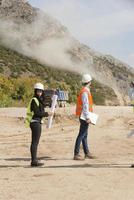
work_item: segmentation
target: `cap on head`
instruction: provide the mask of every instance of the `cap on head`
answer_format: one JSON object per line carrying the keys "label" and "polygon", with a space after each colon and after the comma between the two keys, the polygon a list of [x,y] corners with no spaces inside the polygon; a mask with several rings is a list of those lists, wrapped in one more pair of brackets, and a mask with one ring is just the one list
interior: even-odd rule
{"label": "cap on head", "polygon": [[92,78],[90,74],[84,74],[82,77],[82,83],[88,83],[93,80],[92,79]]}
{"label": "cap on head", "polygon": [[34,89],[44,90],[44,85],[41,83],[37,83],[34,85]]}

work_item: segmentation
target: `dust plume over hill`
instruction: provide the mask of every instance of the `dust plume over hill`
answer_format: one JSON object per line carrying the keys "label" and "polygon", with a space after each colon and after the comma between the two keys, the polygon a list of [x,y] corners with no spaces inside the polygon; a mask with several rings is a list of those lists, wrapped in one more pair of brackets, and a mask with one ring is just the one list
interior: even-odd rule
{"label": "dust plume over hill", "polygon": [[82,44],[74,38],[72,37],[67,28],[60,24],[60,22],[56,20],[52,17],[38,9],[33,7],[25,1],[21,0],[2,0],[0,7],[0,44],[12,49],[22,54],[35,59],[41,63],[55,68],[68,70],[69,71],[76,72],[80,74],[85,73],[91,73],[92,76],[101,83],[102,83],[112,88],[116,94],[121,105],[128,103],[128,98],[127,91],[129,86],[129,82],[134,78],[134,70],[127,65],[116,59],[111,56],[106,56],[94,51],[85,45]]}

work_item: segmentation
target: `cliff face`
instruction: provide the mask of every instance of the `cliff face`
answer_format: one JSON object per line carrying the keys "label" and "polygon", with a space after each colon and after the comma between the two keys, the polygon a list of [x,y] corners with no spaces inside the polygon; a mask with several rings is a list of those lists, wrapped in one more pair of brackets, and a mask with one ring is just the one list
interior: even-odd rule
{"label": "cliff face", "polygon": [[127,92],[129,86],[129,82],[134,79],[134,71],[132,68],[118,60],[109,55],[103,55],[100,53],[94,51],[85,45],[81,43],[71,36],[67,28],[62,25],[56,20],[47,14],[36,8],[33,8],[27,1],[19,0],[2,0],[0,6],[0,23],[1,27],[0,32],[0,42],[1,44],[27,56],[37,59],[41,63],[46,64],[53,67],[66,69],[66,70],[78,72],[79,74],[84,73],[90,72],[94,78],[102,84],[106,85],[114,90],[115,94],[117,95],[119,104],[122,105],[127,104],[128,100]]}

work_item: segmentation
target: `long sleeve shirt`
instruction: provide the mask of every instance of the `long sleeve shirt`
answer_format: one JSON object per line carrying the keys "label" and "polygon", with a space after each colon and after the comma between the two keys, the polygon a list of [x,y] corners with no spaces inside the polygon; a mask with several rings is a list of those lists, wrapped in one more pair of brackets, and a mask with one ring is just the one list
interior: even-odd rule
{"label": "long sleeve shirt", "polygon": [[42,118],[44,117],[48,117],[48,113],[44,111],[44,105],[43,105],[41,100],[38,98],[39,102],[39,106],[37,105],[34,99],[32,100],[31,105],[31,111],[35,112],[34,113],[32,120],[36,121],[36,120],[40,122],[41,122]]}

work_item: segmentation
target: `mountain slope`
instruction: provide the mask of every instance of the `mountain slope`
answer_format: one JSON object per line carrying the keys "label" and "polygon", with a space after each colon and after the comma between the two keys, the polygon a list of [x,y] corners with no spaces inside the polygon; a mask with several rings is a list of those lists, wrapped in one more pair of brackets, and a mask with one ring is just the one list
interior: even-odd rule
{"label": "mountain slope", "polygon": [[[53,89],[59,88],[63,90],[69,90],[69,103],[75,103],[77,95],[81,86],[81,78],[78,74],[61,70],[51,68],[47,66],[39,64],[36,60],[29,58],[9,49],[0,46],[0,95],[1,97],[0,102],[0,106],[9,106],[13,105],[13,106],[17,105],[22,106],[26,105],[32,95],[33,91],[33,84],[37,81],[42,81],[46,88],[55,88]],[[103,85],[99,83],[94,80],[93,82],[92,91],[94,99],[95,104],[105,105],[106,104],[117,105],[118,103],[117,97],[112,89]]]}
{"label": "mountain slope", "polygon": [[[120,105],[128,104],[128,98],[127,93],[130,81],[134,79],[134,70],[127,65],[108,55],[103,55],[99,53],[94,51],[85,45],[82,44],[70,35],[69,31],[56,20],[47,14],[36,8],[34,8],[29,4],[22,0],[3,0],[0,6],[0,43],[4,46],[12,49],[22,54],[35,59],[40,63],[47,66],[57,68],[61,70],[66,70],[78,73],[79,74],[86,73],[90,72],[95,79],[106,87],[107,86],[113,90],[117,97]],[[26,65],[22,70],[27,71],[29,70],[29,66]],[[36,70],[37,65],[34,69]]]}

